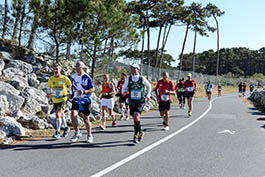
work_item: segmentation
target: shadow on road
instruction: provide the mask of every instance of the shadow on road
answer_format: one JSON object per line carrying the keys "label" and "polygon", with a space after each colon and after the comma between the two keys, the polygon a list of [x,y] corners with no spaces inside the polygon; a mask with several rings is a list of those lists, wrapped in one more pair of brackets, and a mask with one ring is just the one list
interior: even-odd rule
{"label": "shadow on road", "polygon": [[[9,146],[2,146],[1,149],[3,150],[8,149],[12,149],[15,151],[35,150],[44,149],[51,149],[49,150],[56,149],[75,148],[105,148],[123,146],[134,146],[134,143],[131,141],[133,140],[126,140],[122,141],[113,141],[107,142],[95,143],[89,144],[85,142],[87,141],[81,141],[74,143],[67,142],[61,143],[55,142],[57,143],[43,144],[32,145],[26,144],[21,144]],[[46,141],[51,141],[47,139]]]}

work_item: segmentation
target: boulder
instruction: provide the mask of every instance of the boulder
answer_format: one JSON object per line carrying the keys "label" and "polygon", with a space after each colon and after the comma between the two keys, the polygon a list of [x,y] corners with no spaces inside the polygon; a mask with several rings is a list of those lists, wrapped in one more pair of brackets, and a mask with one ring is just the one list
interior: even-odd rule
{"label": "boulder", "polygon": [[12,114],[13,112],[17,111],[21,108],[23,104],[25,99],[18,94],[21,93],[17,90],[11,85],[7,83],[0,81],[0,115]]}
{"label": "boulder", "polygon": [[10,53],[3,51],[1,51],[0,54],[0,59],[2,59],[6,62],[8,62],[12,60],[13,60],[13,58]]}
{"label": "boulder", "polygon": [[6,77],[7,78],[11,79],[16,76],[22,76],[25,74],[23,72],[18,69],[14,68],[7,68],[3,70],[2,71],[2,75]]}
{"label": "boulder", "polygon": [[32,65],[23,61],[19,60],[13,60],[9,62],[6,66],[6,68],[12,67],[10,68],[15,68],[22,71],[24,74],[25,75],[26,75],[32,72],[33,70],[33,69]]}
{"label": "boulder", "polygon": [[0,75],[2,75],[2,70],[4,69],[5,63],[3,59],[0,59]]}
{"label": "boulder", "polygon": [[10,136],[15,135],[17,137],[25,136],[26,132],[26,129],[22,127],[22,125],[13,118],[11,117],[4,117],[0,118],[0,130],[4,131],[6,134],[6,136]]}
{"label": "boulder", "polygon": [[35,73],[31,73],[27,75],[28,79],[28,84],[33,87],[35,87],[35,88],[39,86],[40,82],[37,78],[37,75]]}
{"label": "boulder", "polygon": [[27,128],[36,130],[48,128],[49,127],[48,123],[38,117],[34,115],[29,114],[25,114],[17,120],[18,122],[22,124],[22,126]]}
{"label": "boulder", "polygon": [[24,90],[27,86],[28,88],[28,80],[25,78],[21,76],[15,75],[13,78],[7,81],[5,81],[14,87],[18,90]]}

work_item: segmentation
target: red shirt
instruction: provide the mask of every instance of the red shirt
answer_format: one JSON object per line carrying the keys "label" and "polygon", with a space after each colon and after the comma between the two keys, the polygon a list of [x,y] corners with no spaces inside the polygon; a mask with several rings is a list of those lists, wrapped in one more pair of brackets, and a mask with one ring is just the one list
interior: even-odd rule
{"label": "red shirt", "polygon": [[196,86],[196,81],[194,80],[186,80],[184,83],[184,85],[186,92],[191,92],[195,90]]}
{"label": "red shirt", "polygon": [[124,96],[122,93],[122,89],[123,85],[125,82],[125,80],[120,80],[117,85],[117,87],[121,96],[119,97],[127,97],[125,96],[130,93],[129,92],[128,90]]}
{"label": "red shirt", "polygon": [[171,80],[165,81],[162,79],[160,80],[159,80],[157,84],[155,89],[159,89],[160,102],[165,101],[169,101],[170,99],[170,95],[169,93],[165,93],[164,94],[165,90],[174,91],[175,89],[174,84]]}
{"label": "red shirt", "polygon": [[102,94],[107,93],[111,93],[113,91],[112,84],[111,82],[106,82],[108,83],[103,83],[102,86]]}

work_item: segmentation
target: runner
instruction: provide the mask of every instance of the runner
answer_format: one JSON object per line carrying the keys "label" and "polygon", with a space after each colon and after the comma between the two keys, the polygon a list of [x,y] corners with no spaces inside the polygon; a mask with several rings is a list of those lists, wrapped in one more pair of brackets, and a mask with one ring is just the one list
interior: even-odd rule
{"label": "runner", "polygon": [[168,129],[169,131],[169,125],[168,127],[169,120],[170,114],[169,116],[170,109],[170,105],[171,101],[170,96],[171,94],[175,95],[175,90],[173,82],[170,80],[169,79],[169,75],[167,72],[163,72],[162,75],[163,79],[159,80],[155,88],[155,92],[159,103],[159,108],[160,114],[163,118],[164,116],[164,123],[163,121],[164,126],[163,130],[167,131]]}
{"label": "runner", "polygon": [[244,97],[246,93],[246,85],[247,84],[243,83],[242,88],[242,93]]}
{"label": "runner", "polygon": [[64,111],[67,101],[67,94],[68,96],[67,87],[71,87],[71,82],[69,78],[61,74],[61,66],[58,64],[54,64],[53,69],[53,71],[54,75],[49,78],[48,82],[47,97],[50,101],[51,97],[53,102],[55,113],[56,111],[56,131],[53,137],[57,139],[61,138],[60,133],[61,128],[61,124],[63,124],[64,128],[63,137],[67,137],[70,130],[70,129],[67,125],[66,119],[65,119],[64,115]]}
{"label": "runner", "polygon": [[221,96],[222,87],[219,83],[218,88],[218,96]]}
{"label": "runner", "polygon": [[242,96],[242,85],[243,87],[242,82],[240,82],[240,84],[238,86],[239,96]]}
{"label": "runner", "polygon": [[185,109],[185,95],[184,82],[184,78],[183,78],[181,79],[180,79],[178,83],[176,85],[177,97],[178,97],[180,109]]}
{"label": "runner", "polygon": [[104,82],[103,80],[102,88],[101,92],[99,96],[101,99],[102,117],[100,128],[103,130],[106,129],[106,115],[105,117],[107,110],[112,119],[112,125],[115,126],[116,124],[116,119],[113,112],[114,104],[114,98],[113,98],[116,92],[115,93],[115,88],[112,82],[109,81],[109,76],[110,75],[106,74],[102,77],[104,77]]}
{"label": "runner", "polygon": [[208,81],[207,90],[207,95],[209,102],[211,100],[212,90],[213,86],[210,81]]}
{"label": "runner", "polygon": [[87,133],[87,142],[89,143],[93,143],[92,129],[92,125],[89,118],[90,112],[90,108],[92,101],[91,95],[94,91],[94,85],[91,78],[88,74],[85,73],[86,66],[85,65],[82,61],[78,61],[75,66],[76,70],[76,73],[72,75],[72,99],[71,97],[72,103],[71,118],[73,126],[75,131],[74,135],[71,139],[71,142],[76,142],[82,135],[78,127],[78,123],[77,119],[78,113],[81,113],[81,115],[84,121],[88,135]]}
{"label": "runner", "polygon": [[[140,67],[138,64],[133,64],[131,67],[131,75],[126,79],[122,89],[122,94],[124,95],[127,91],[128,88],[129,92],[129,101],[130,115],[133,116],[134,120],[134,128],[135,134],[134,132],[133,143],[137,143],[143,140],[144,133],[141,128],[140,121],[140,116],[144,106],[145,102],[145,100],[149,100],[150,98],[151,90],[151,86],[148,80],[144,77],[139,75]],[[145,88],[146,86],[147,90],[145,92]]]}
{"label": "runner", "polygon": [[188,116],[191,116],[192,114],[192,100],[196,90],[196,82],[195,80],[191,80],[191,73],[188,73],[187,75],[188,79],[184,82],[185,94],[186,98],[187,96],[189,110],[188,111]]}
{"label": "runner", "polygon": [[[122,73],[121,76],[121,80],[118,82],[117,87],[119,91],[118,95],[119,97],[119,107],[121,111],[121,115],[120,120],[129,120],[129,105],[128,98],[129,94],[128,90],[127,93],[124,97],[122,94],[122,88],[125,81],[127,77],[128,76],[124,73]],[[126,115],[126,119],[124,116],[124,105],[125,103]]]}

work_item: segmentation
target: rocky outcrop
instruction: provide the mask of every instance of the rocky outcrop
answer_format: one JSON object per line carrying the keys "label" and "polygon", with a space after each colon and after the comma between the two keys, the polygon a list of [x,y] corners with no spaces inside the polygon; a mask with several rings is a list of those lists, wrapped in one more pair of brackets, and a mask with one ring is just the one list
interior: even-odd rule
{"label": "rocky outcrop", "polygon": [[261,105],[265,108],[265,90],[261,88],[256,89],[250,96],[249,99],[255,102],[256,104]]}

